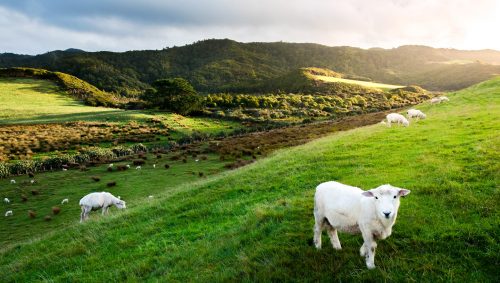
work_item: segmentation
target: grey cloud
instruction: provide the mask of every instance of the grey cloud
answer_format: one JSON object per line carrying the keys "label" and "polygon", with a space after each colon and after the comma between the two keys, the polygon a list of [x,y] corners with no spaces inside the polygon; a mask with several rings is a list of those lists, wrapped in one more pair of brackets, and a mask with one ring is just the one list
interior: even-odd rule
{"label": "grey cloud", "polygon": [[499,23],[495,15],[500,12],[498,1],[450,0],[437,1],[429,0],[393,0],[375,1],[353,0],[259,0],[249,1],[221,0],[199,1],[192,0],[176,1],[87,0],[77,1],[47,0],[43,1],[29,0],[0,2],[0,15],[4,22],[0,28],[0,52],[23,50],[16,42],[26,42],[25,52],[44,52],[45,48],[62,49],[67,46],[91,50],[104,49],[122,51],[130,49],[154,49],[174,45],[180,45],[207,38],[230,38],[240,41],[275,41],[314,42],[329,45],[350,45],[364,47],[393,47],[404,44],[424,44],[434,46],[465,48],[500,48],[500,42],[485,31],[484,36],[477,31]]}

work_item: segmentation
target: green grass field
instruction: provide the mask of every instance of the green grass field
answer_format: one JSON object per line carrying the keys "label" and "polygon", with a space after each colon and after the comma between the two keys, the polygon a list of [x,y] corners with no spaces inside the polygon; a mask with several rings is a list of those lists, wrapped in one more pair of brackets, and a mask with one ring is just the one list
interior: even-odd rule
{"label": "green grass field", "polygon": [[314,79],[321,80],[327,82],[339,82],[343,83],[360,85],[364,87],[375,88],[383,90],[388,90],[405,87],[404,86],[379,83],[372,82],[366,81],[355,80],[340,78],[333,77],[327,76],[322,76],[316,75],[315,74]]}
{"label": "green grass field", "polygon": [[[119,212],[113,209],[109,217],[96,217],[82,225],[78,224],[78,208],[75,201],[92,189],[103,190],[102,185],[91,184],[86,174],[72,171],[40,174],[41,196],[39,217],[34,220],[28,220],[26,203],[2,204],[4,211],[14,206],[14,216],[1,221],[3,245],[0,251],[0,277],[3,282],[54,281],[86,282],[91,281],[198,281],[203,282],[226,281],[330,281],[481,282],[497,282],[500,277],[500,236],[499,150],[500,78],[449,95],[451,102],[435,105],[426,104],[416,107],[427,114],[427,119],[411,124],[409,128],[396,127],[388,128],[380,124],[337,133],[301,146],[282,150],[241,169],[222,173],[196,182],[177,185],[170,175],[163,176],[150,169],[139,172],[114,173],[120,194],[130,208]],[[387,183],[412,190],[411,194],[403,200],[392,236],[379,243],[375,260],[376,270],[367,270],[359,252],[361,236],[339,234],[344,250],[334,251],[324,233],[324,247],[320,252],[310,245],[314,220],[312,215],[314,187],[329,179],[368,189]],[[68,194],[72,202],[50,222],[44,222],[41,218],[49,208]],[[7,180],[0,180],[1,193],[18,193]],[[89,174],[104,175],[103,168],[97,168]],[[149,202],[145,197],[156,193],[155,201]],[[33,240],[25,241],[27,234]]]}
{"label": "green grass field", "polygon": [[238,122],[197,117],[185,117],[180,115],[167,113],[148,111],[133,111],[110,108],[87,106],[60,91],[53,82],[44,80],[12,78],[0,78],[0,124],[30,124],[59,123],[77,121],[92,121],[125,122],[133,121],[142,122],[148,121],[154,117],[162,119],[165,124],[180,134],[188,134],[194,131],[198,131],[206,133],[214,133],[222,131],[229,131],[233,128],[242,127]]}

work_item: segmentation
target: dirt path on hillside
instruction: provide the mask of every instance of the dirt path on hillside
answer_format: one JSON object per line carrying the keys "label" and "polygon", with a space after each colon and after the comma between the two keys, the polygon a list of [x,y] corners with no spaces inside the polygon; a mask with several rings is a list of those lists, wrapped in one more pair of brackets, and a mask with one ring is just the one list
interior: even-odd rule
{"label": "dirt path on hillside", "polygon": [[241,158],[244,156],[251,156],[255,159],[257,155],[265,155],[278,149],[303,144],[315,139],[328,135],[332,133],[378,123],[383,120],[389,111],[370,113],[353,116],[343,117],[337,120],[328,121],[276,129],[260,132],[251,133],[239,136],[210,141],[210,150],[220,154],[223,159],[226,156],[236,158]]}

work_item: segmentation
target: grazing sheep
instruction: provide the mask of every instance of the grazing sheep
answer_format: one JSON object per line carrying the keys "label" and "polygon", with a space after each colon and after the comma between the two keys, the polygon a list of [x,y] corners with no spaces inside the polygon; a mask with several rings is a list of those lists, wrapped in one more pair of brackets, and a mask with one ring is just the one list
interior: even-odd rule
{"label": "grazing sheep", "polygon": [[153,195],[149,195],[148,198],[151,199],[155,197]]}
{"label": "grazing sheep", "polygon": [[139,166],[138,166],[134,169],[139,170],[143,167]]}
{"label": "grazing sheep", "polygon": [[107,166],[110,168],[114,166],[115,165],[112,163]]}
{"label": "grazing sheep", "polygon": [[128,168],[132,167],[128,164],[125,166]]}
{"label": "grazing sheep", "polygon": [[153,164],[153,168],[156,168],[156,164]]}
{"label": "grazing sheep", "polygon": [[4,198],[4,203],[10,203],[10,200],[8,198]]}
{"label": "grazing sheep", "polygon": [[35,182],[35,180],[33,179],[29,181],[31,182],[29,183],[34,184]]}
{"label": "grazing sheep", "polygon": [[409,109],[407,112],[408,119],[409,118],[414,118],[425,119],[426,117],[426,116],[422,111],[415,109]]}
{"label": "grazing sheep", "polygon": [[13,211],[11,210],[10,210],[5,213],[5,217],[12,216],[13,215]]}
{"label": "grazing sheep", "polygon": [[430,102],[432,104],[437,104],[441,103],[441,99],[437,97],[435,97],[431,99]]}
{"label": "grazing sheep", "polygon": [[69,202],[70,201],[66,198],[62,200],[61,204],[65,204]]}
{"label": "grazing sheep", "polygon": [[407,127],[409,126],[409,122],[403,115],[396,113],[391,113],[386,116],[387,122],[388,127],[391,127],[391,123],[403,124],[406,128]]}
{"label": "grazing sheep", "polygon": [[80,223],[87,219],[90,212],[94,210],[102,209],[102,215],[106,214],[110,206],[115,205],[118,209],[122,209],[126,208],[126,203],[118,198],[107,192],[95,192],[87,195],[82,198],[79,203],[82,211],[81,216]]}
{"label": "grazing sheep", "polygon": [[63,168],[62,167],[62,171],[67,171],[69,169]]}
{"label": "grazing sheep", "polygon": [[445,102],[446,100],[446,102],[450,101],[448,97],[444,96],[439,96],[441,97],[437,97],[439,98],[441,102]]}
{"label": "grazing sheep", "polygon": [[365,257],[367,267],[371,269],[375,268],[374,262],[375,250],[377,246],[375,241],[379,239],[384,239],[390,236],[392,232],[392,227],[395,223],[400,203],[400,198],[410,194],[409,190],[399,188],[386,184],[370,190],[364,191],[359,188],[346,185],[333,181],[320,184],[317,186],[314,200],[314,215],[315,219],[314,234],[314,242],[317,249],[321,249],[321,234],[323,229],[326,228],[332,245],[334,249],[341,250],[341,245],[336,231],[341,231],[353,234],[361,233],[363,238],[364,242],[360,249],[360,255]]}
{"label": "grazing sheep", "polygon": [[10,182],[12,184],[16,184],[16,181],[13,179],[11,179]]}

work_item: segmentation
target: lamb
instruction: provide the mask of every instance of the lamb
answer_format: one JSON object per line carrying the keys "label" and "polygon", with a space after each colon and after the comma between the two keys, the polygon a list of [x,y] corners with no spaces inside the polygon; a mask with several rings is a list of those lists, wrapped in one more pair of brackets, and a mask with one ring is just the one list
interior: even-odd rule
{"label": "lamb", "polygon": [[62,200],[61,204],[65,204],[69,202],[68,198],[66,198]]}
{"label": "lamb", "polygon": [[79,204],[82,210],[81,215],[80,224],[87,219],[90,212],[94,210],[102,209],[102,215],[107,214],[109,206],[115,205],[118,209],[122,209],[126,208],[126,203],[118,198],[107,192],[95,192],[89,194],[85,196],[80,200]]}
{"label": "lamb", "polygon": [[396,113],[391,113],[386,116],[387,122],[388,127],[391,127],[391,123],[403,124],[405,127],[409,126],[409,122],[403,115]]}
{"label": "lamb", "polygon": [[314,212],[315,221],[314,232],[314,243],[317,249],[321,249],[321,233],[325,227],[328,234],[333,248],[337,250],[341,250],[341,245],[336,231],[341,231],[353,234],[361,233],[363,238],[364,242],[360,249],[360,255],[365,257],[367,267],[371,269],[375,268],[374,260],[375,252],[377,245],[376,240],[380,239],[384,239],[390,236],[392,232],[392,227],[396,220],[401,197],[408,195],[410,191],[405,189],[394,187],[388,184],[380,186],[374,189],[364,191],[359,188],[346,185],[333,181],[329,181],[321,184],[317,186],[315,195]]}
{"label": "lamb", "polygon": [[425,119],[426,117],[426,116],[422,111],[415,109],[409,109],[407,112],[408,119],[409,118],[414,118]]}
{"label": "lamb", "polygon": [[12,216],[13,215],[13,211],[11,210],[10,210],[5,213],[5,217]]}
{"label": "lamb", "polygon": [[8,203],[6,204],[10,203],[10,200],[8,198],[4,198],[4,203]]}

